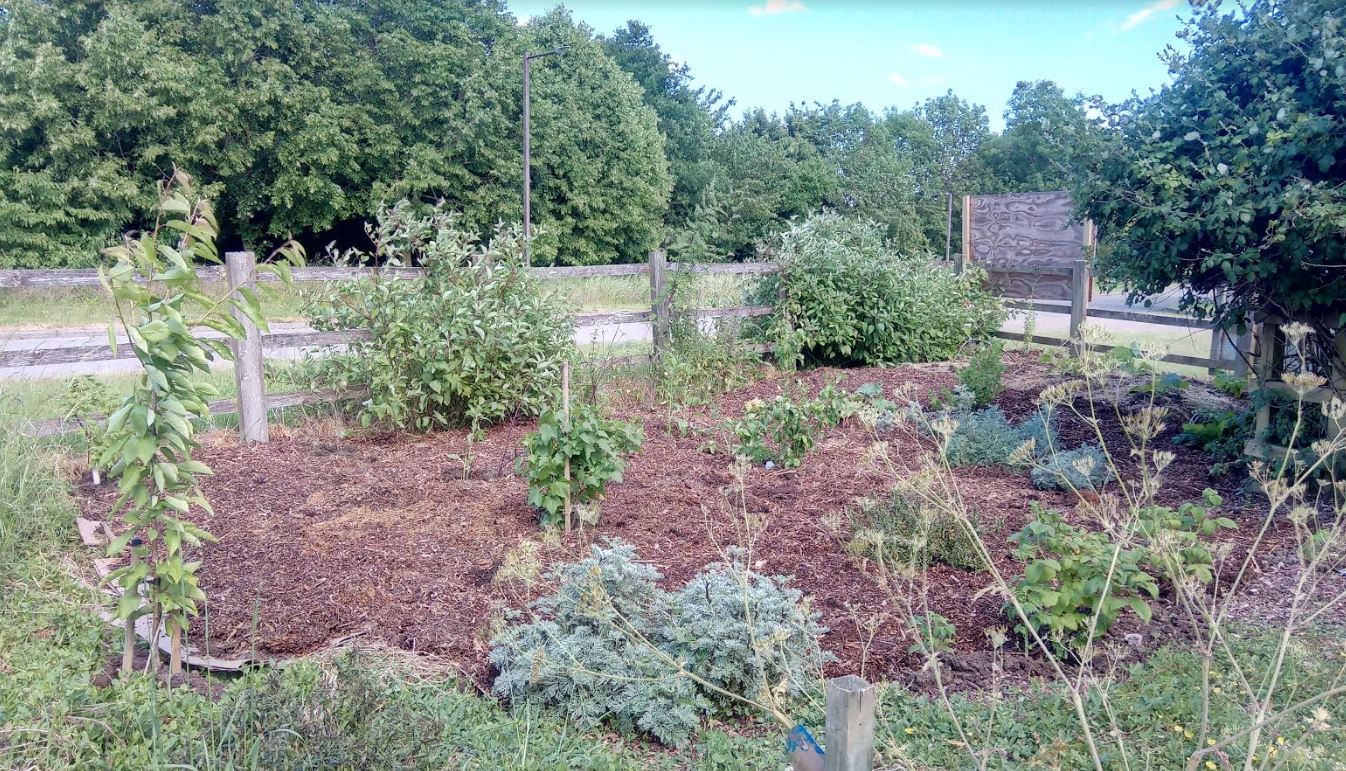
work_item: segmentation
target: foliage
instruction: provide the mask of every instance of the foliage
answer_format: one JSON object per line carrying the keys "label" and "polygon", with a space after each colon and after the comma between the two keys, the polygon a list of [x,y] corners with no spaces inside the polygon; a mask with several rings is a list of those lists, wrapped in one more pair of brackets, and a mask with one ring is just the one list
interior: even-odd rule
{"label": "foliage", "polygon": [[307,310],[312,326],[322,331],[364,329],[369,337],[350,343],[345,354],[324,356],[312,364],[314,385],[339,389],[362,383],[371,390],[358,415],[365,425],[377,422],[422,431],[466,422],[475,428],[515,414],[538,414],[559,384],[561,365],[573,349],[571,320],[527,271],[522,233],[516,228],[498,228],[488,242],[478,243],[457,217],[438,204],[428,215],[417,215],[409,203],[380,209],[377,226],[370,231],[374,252],[346,254],[348,260],[379,259],[399,264],[422,263],[426,275],[421,281],[405,281],[381,272],[369,279],[328,284],[311,301]]}
{"label": "foliage", "polygon": [[1079,529],[1063,521],[1061,515],[1032,503],[1033,519],[1009,539],[1016,547],[1016,556],[1025,562],[1025,573],[1013,588],[1014,596],[1023,611],[1023,616],[1008,602],[1005,611],[1025,638],[1034,631],[1061,650],[1081,651],[1091,642],[1106,633],[1122,611],[1129,609],[1147,622],[1152,612],[1140,592],[1157,597],[1158,587],[1154,579],[1141,568],[1147,554],[1141,549],[1126,549],[1114,544],[1106,534]]}
{"label": "foliage", "polygon": [[649,26],[639,21],[631,20],[611,34],[601,38],[604,52],[643,89],[644,103],[657,114],[659,129],[665,140],[665,148],[673,185],[669,203],[669,220],[676,224],[686,221],[693,213],[720,168],[711,160],[710,146],[724,122],[732,100],[724,100],[721,92],[702,86],[694,87],[688,66],[663,52],[650,33]]}
{"label": "foliage", "polygon": [[1114,477],[1107,457],[1097,445],[1085,444],[1071,450],[1053,452],[1047,455],[1032,469],[1031,476],[1034,486],[1039,489],[1082,490],[1099,490]]}
{"label": "foliage", "polygon": [[533,217],[539,228],[534,258],[569,263],[640,261],[656,244],[670,183],[655,114],[642,105],[640,89],[564,11],[550,12],[520,27],[500,2],[404,2],[400,0],[238,0],[228,3],[15,0],[0,18],[2,112],[16,117],[0,139],[0,267],[87,266],[124,228],[143,226],[152,182],[174,164],[213,184],[204,191],[218,202],[224,243],[261,243],[302,232],[311,245],[362,243],[360,222],[372,218],[380,202],[405,197],[427,201],[441,198],[464,215],[463,228],[484,236],[499,220],[520,221],[520,55],[568,44],[566,56],[533,63]]}
{"label": "foliage", "polygon": [[[979,410],[952,414],[947,417],[957,423],[948,437],[944,455],[951,466],[1024,466],[1034,458],[1044,456],[1057,446],[1052,422],[1043,412],[1035,412],[1016,425],[1011,423],[997,405]],[[1015,452],[1031,441],[1032,447],[1024,451],[1022,459]]]}
{"label": "foliage", "polygon": [[[818,640],[827,630],[818,624],[819,614],[811,610],[810,601],[798,590],[790,587],[788,577],[758,575],[745,565],[745,551],[733,547],[725,563],[711,566],[688,581],[677,595],[673,622],[665,632],[671,651],[683,665],[724,692],[740,695],[761,703],[802,694],[820,675],[823,665],[834,658],[820,649]],[[711,690],[705,694],[723,711],[741,711],[742,704]]]}
{"label": "foliage", "polygon": [[714,335],[701,333],[694,322],[679,320],[672,324],[672,345],[653,362],[657,399],[670,406],[695,406],[708,404],[717,395],[747,384],[751,373],[760,366],[760,358],[735,340],[733,335],[722,329]]}
{"label": "foliage", "polygon": [[983,407],[991,404],[1003,389],[1002,378],[1006,368],[1003,361],[1004,343],[999,340],[979,346],[969,359],[967,364],[958,371],[959,383],[973,395],[973,407]]}
{"label": "foliage", "polygon": [[674,747],[686,744],[704,716],[725,705],[725,695],[706,687],[708,683],[749,699],[765,688],[796,692],[811,672],[827,660],[818,648],[817,636],[824,632],[796,590],[789,589],[784,579],[757,576],[735,559],[693,577],[681,591],[669,594],[655,584],[661,577],[656,569],[638,562],[634,547],[614,539],[606,546],[594,546],[588,559],[555,568],[549,576],[557,588],[532,604],[533,620],[510,625],[492,641],[491,661],[500,671],[492,690],[516,703],[533,702],[554,707],[577,726],[589,728],[609,719],[622,731],[641,730]]}
{"label": "foliage", "polygon": [[[243,326],[229,311],[237,311],[265,330],[266,325],[255,294],[245,288],[219,299],[207,294],[192,264],[196,261],[218,262],[215,219],[208,202],[195,198],[190,179],[180,173],[161,189],[159,215],[168,221],[107,251],[117,263],[100,275],[116,302],[118,317],[143,372],[119,408],[108,417],[105,443],[97,465],[117,481],[119,494],[111,512],[121,512],[127,526],[108,546],[108,556],[122,557],[129,544],[134,559],[108,575],[123,591],[116,615],[127,622],[151,612],[155,635],[165,625],[176,646],[204,595],[195,576],[200,563],[185,561],[183,548],[213,537],[185,517],[194,507],[210,511],[196,478],[211,471],[191,456],[196,447],[194,418],[209,419],[207,401],[217,393],[200,379],[215,358],[232,358],[226,341],[201,337],[196,330],[205,326],[236,339],[244,336]],[[259,267],[288,279],[286,262]],[[281,257],[298,260],[301,253],[287,249]],[[148,604],[141,605],[142,586]]]}
{"label": "foliage", "polygon": [[850,514],[853,535],[848,550],[865,554],[899,569],[923,568],[935,562],[966,570],[978,570],[986,566],[966,523],[943,511],[925,505],[920,496],[911,491],[898,488],[884,501],[862,500]]}
{"label": "foliage", "polygon": [[1174,80],[1153,95],[1133,97],[1117,105],[1099,105],[1104,141],[1077,155],[1081,171],[1074,188],[1080,214],[1093,218],[1108,249],[1100,253],[1097,269],[1104,280],[1125,286],[1138,299],[1181,284],[1184,307],[1209,310],[1212,296],[1220,301],[1216,313],[1226,325],[1238,325],[1247,313],[1272,311],[1288,318],[1325,315],[1329,324],[1340,325],[1346,294],[1341,225],[1346,209],[1342,183],[1346,178],[1346,136],[1336,129],[1346,106],[1346,29],[1340,4],[1332,0],[1258,0],[1240,8],[1203,2],[1180,36],[1186,44],[1163,54]]}
{"label": "foliage", "polygon": [[1219,409],[1194,413],[1193,420],[1182,423],[1182,431],[1174,437],[1175,443],[1193,446],[1213,456],[1214,463],[1210,469],[1212,476],[1221,476],[1233,469],[1241,468],[1245,462],[1244,450],[1247,441],[1253,438],[1255,423],[1255,411],[1247,409],[1236,410]]}
{"label": "foliage", "polygon": [[1091,125],[1086,116],[1086,102],[1081,96],[1067,97],[1059,85],[1051,81],[1017,81],[1009,98],[1004,115],[1005,129],[1000,134],[988,137],[978,150],[987,175],[996,185],[995,192],[1023,192],[1060,190],[1066,187],[1074,171],[1069,164],[1069,154],[1062,149],[1069,146],[1079,153],[1087,143],[1096,141],[1097,127]]}
{"label": "foliage", "polygon": [[1145,564],[1163,575],[1174,585],[1191,578],[1202,584],[1209,584],[1213,578],[1214,559],[1209,546],[1200,539],[1215,535],[1219,529],[1234,529],[1237,525],[1229,518],[1211,516],[1210,510],[1221,505],[1223,500],[1213,489],[1204,490],[1201,503],[1185,502],[1176,510],[1162,505],[1147,506],[1137,512],[1137,532],[1148,551]]}
{"label": "foliage", "polygon": [[947,618],[940,614],[932,612],[926,612],[912,616],[908,621],[908,631],[916,639],[908,649],[908,653],[917,653],[927,657],[935,654],[952,650],[956,628]]}
{"label": "foliage", "polygon": [[[579,506],[589,505],[603,496],[607,483],[621,482],[625,463],[624,456],[636,451],[643,443],[643,430],[638,426],[621,421],[604,418],[595,406],[581,405],[572,409],[568,421],[559,411],[549,410],[540,417],[537,431],[524,438],[525,457],[519,460],[527,463],[528,503],[540,510],[542,526],[549,528],[563,523],[563,511],[567,502]],[[567,467],[571,478],[564,478]]]}
{"label": "foliage", "polygon": [[835,214],[822,214],[793,226],[779,237],[780,274],[763,283],[763,292],[774,295],[784,283],[774,329],[780,358],[787,363],[873,365],[949,359],[971,337],[989,337],[1003,319],[1003,311],[996,299],[985,290],[980,272],[970,271],[959,277],[927,261],[925,253],[895,251],[896,245],[885,240],[883,229],[873,223],[847,220]]}
{"label": "foliage", "polygon": [[736,440],[735,455],[745,457],[758,464],[770,462],[785,468],[797,467],[807,451],[813,447],[815,434],[823,428],[839,424],[851,411],[851,405],[835,390],[821,392],[818,398],[810,399],[802,389],[793,394],[782,393],[769,400],[753,399],[745,403],[743,417],[733,422],[731,428]]}
{"label": "foliage", "polygon": [[99,479],[100,469],[96,468],[93,459],[102,455],[107,437],[107,429],[102,417],[112,413],[120,406],[120,402],[107,384],[89,375],[81,375],[71,380],[60,400],[60,408],[63,423],[73,423],[80,431],[88,461],[96,483]]}

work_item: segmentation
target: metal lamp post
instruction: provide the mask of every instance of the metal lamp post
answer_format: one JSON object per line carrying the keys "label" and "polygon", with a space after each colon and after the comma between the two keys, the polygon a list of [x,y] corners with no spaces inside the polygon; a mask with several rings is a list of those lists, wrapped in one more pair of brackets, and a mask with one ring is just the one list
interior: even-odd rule
{"label": "metal lamp post", "polygon": [[531,123],[530,95],[531,83],[531,61],[534,59],[563,54],[568,47],[563,45],[549,51],[538,53],[525,53],[522,58],[522,121],[523,195],[523,221],[525,240],[525,256],[527,259],[531,235],[531,145],[530,141]]}

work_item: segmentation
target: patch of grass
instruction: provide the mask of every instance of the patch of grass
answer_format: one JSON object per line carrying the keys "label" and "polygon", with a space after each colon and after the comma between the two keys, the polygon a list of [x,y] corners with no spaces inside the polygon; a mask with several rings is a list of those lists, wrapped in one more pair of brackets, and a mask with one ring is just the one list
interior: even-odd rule
{"label": "patch of grass", "polygon": [[[115,320],[115,309],[110,296],[100,287],[54,288],[10,290],[0,291],[0,327],[32,328],[104,325]],[[288,287],[278,283],[268,283],[263,298],[263,313],[271,321],[289,321],[302,320],[303,296],[306,290],[304,284],[296,284]],[[223,292],[223,285],[211,284],[206,287],[213,295]]]}
{"label": "patch of grass", "polygon": [[[649,279],[643,275],[562,279],[550,279],[544,285],[556,294],[569,307],[578,312],[608,310],[650,310],[651,304]],[[717,308],[744,305],[744,289],[760,278],[753,276],[710,274],[681,277],[683,282],[675,299],[679,308]]]}

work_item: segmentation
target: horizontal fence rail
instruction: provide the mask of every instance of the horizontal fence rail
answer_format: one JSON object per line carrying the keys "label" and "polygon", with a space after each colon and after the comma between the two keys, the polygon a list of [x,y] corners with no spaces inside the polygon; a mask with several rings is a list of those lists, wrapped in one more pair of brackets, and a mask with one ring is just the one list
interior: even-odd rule
{"label": "horizontal fence rail", "polygon": [[[101,283],[96,269],[0,269],[0,289],[39,289],[99,287]],[[302,283],[351,280],[378,276],[406,279],[416,279],[425,276],[425,269],[414,267],[375,267],[305,266],[291,269],[293,280]],[[528,268],[531,274],[542,279],[574,279],[646,275],[649,271],[649,263]],[[753,275],[769,274],[781,270],[778,263],[668,263],[668,271],[702,274]],[[211,266],[197,269],[206,282],[225,282],[226,276],[224,268]],[[256,277],[263,281],[279,281],[274,275],[263,274]]]}
{"label": "horizontal fence rail", "polygon": [[[120,338],[116,351],[107,343],[0,351],[0,368],[14,368],[110,361],[131,360],[137,357],[126,338]],[[369,339],[371,333],[362,329],[351,330],[279,332],[262,334],[262,347],[267,351],[335,346]],[[575,314],[574,319],[576,329],[608,326],[631,323],[650,323],[653,319],[653,311],[630,311]],[[674,314],[698,319],[745,318],[771,315],[775,309],[771,306],[740,306],[726,308],[674,311]],[[221,334],[204,331],[201,336],[206,338],[225,339]]]}

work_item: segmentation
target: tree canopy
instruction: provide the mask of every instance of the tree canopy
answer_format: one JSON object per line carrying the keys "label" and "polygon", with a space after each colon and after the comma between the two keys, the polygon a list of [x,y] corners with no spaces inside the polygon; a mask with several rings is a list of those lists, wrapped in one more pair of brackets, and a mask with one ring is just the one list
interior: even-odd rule
{"label": "tree canopy", "polygon": [[[216,204],[225,248],[261,248],[294,235],[319,256],[325,246],[368,248],[366,229],[380,205],[404,198],[460,211],[462,225],[479,233],[521,218],[520,56],[565,44],[566,54],[533,62],[533,258],[537,263],[583,264],[638,260],[663,243],[680,259],[743,259],[755,255],[794,220],[826,209],[879,223],[901,252],[943,251],[949,196],[1062,185],[1058,137],[1079,130],[1082,104],[1046,81],[1017,87],[1001,135],[991,132],[985,109],[950,92],[907,109],[876,113],[861,104],[795,104],[781,114],[753,108],[731,117],[732,103],[663,51],[648,26],[635,20],[601,37],[560,9],[518,25],[502,0],[139,0],[11,0],[0,15],[0,267],[94,265],[100,248],[143,223],[156,184],[176,166],[193,175]],[[952,245],[958,249],[958,208],[955,204]]]}
{"label": "tree canopy", "polygon": [[1201,6],[1182,35],[1190,45],[1190,53],[1167,52],[1173,82],[1153,95],[1103,107],[1097,142],[1071,158],[1079,173],[1074,189],[1079,206],[1100,225],[1100,237],[1109,247],[1100,259],[1101,274],[1143,297],[1180,283],[1186,306],[1210,310],[1233,324],[1250,311],[1270,310],[1284,316],[1340,325],[1346,321],[1346,63],[1346,32],[1341,5],[1333,0],[1260,0],[1239,11],[1223,11],[1213,4]]}
{"label": "tree canopy", "polygon": [[0,19],[0,103],[8,122],[0,139],[0,265],[77,265],[96,260],[96,249],[137,223],[158,181],[175,165],[211,185],[206,191],[216,199],[226,242],[255,244],[294,233],[317,245],[358,241],[379,202],[405,196],[426,201],[444,199],[478,230],[520,215],[520,55],[528,46],[569,43],[565,60],[539,66],[534,90],[535,142],[536,219],[541,235],[533,253],[540,259],[584,263],[639,259],[657,240],[670,185],[655,116],[641,104],[639,89],[603,52],[591,33],[559,10],[520,29],[500,2],[416,2],[412,0],[243,0],[206,4],[178,0],[45,2],[14,0]]}

